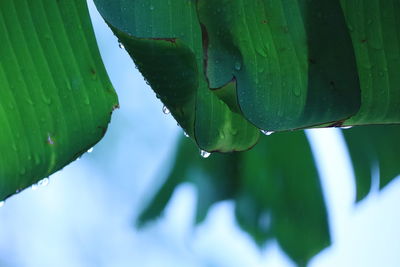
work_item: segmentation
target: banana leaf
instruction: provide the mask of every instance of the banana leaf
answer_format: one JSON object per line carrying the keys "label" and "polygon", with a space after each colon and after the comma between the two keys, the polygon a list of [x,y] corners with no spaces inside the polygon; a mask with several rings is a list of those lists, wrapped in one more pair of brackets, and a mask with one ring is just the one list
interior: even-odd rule
{"label": "banana leaf", "polygon": [[0,201],[59,170],[85,152],[100,140],[105,133],[112,110],[118,106],[117,98],[101,61],[85,1],[81,0],[1,0],[0,5],[0,34],[1,38],[0,57]]}

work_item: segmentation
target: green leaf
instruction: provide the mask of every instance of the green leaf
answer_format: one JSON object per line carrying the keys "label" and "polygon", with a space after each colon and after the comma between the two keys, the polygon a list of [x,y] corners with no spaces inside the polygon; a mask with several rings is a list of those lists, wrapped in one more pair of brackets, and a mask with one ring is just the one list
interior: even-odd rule
{"label": "green leaf", "polygon": [[350,1],[340,0],[346,17],[348,27],[351,35],[356,57],[362,91],[362,105],[357,115],[346,121],[345,125],[359,125],[383,123],[400,123],[400,114],[399,110],[400,102],[400,77],[399,73],[400,67],[400,0],[368,0]]}
{"label": "green leaf", "polygon": [[[244,119],[235,109],[231,109],[234,104],[227,104],[209,89],[204,71],[204,61],[202,31],[198,21],[195,1],[135,0],[112,1],[100,0],[94,0],[99,11],[134,60],[141,72],[161,100],[168,108],[179,123],[190,136],[195,139],[199,147],[208,151],[224,151],[244,150],[254,145],[258,138],[259,134],[258,130]],[[229,83],[220,87],[226,91],[234,91],[224,88],[234,86]]]}
{"label": "green leaf", "polygon": [[0,49],[0,123],[2,127],[0,133],[0,201],[9,196],[52,174],[74,160],[100,140],[105,133],[111,112],[118,104],[116,95],[109,81],[98,52],[86,4],[84,0],[1,0],[0,5],[0,34],[2,42]]}
{"label": "green leaf", "polygon": [[182,138],[179,141],[173,166],[162,186],[157,191],[148,204],[143,210],[137,219],[137,223],[140,228],[148,222],[157,218],[161,215],[177,186],[182,183],[186,182],[190,182],[196,185],[198,199],[197,203],[196,218],[196,223],[200,223],[204,220],[211,205],[219,201],[232,198],[238,186],[238,153],[232,153],[225,154],[217,153],[212,154],[208,160],[201,157],[199,151],[189,138]]}
{"label": "green leaf", "polygon": [[357,190],[357,201],[363,199],[369,192],[371,188],[371,183],[374,178],[373,175],[374,168],[379,168],[379,185],[381,189],[388,184],[393,179],[400,174],[400,166],[399,162],[400,156],[400,145],[398,141],[400,134],[400,126],[394,125],[382,125],[378,126],[362,126],[343,131],[343,135],[346,141],[352,161],[355,174]]}
{"label": "green leaf", "polygon": [[[330,240],[327,219],[327,215],[318,174],[315,165],[309,145],[304,132],[289,132],[287,133],[277,133],[265,138],[254,148],[250,151],[242,153],[241,166],[241,182],[237,210],[238,219],[244,227],[253,225],[253,229],[265,235],[256,235],[256,241],[271,236],[275,237],[285,252],[300,265],[305,265],[311,257],[330,244]],[[241,205],[241,201],[248,201]]]}
{"label": "green leaf", "polygon": [[237,82],[237,92],[240,108],[246,118],[259,128],[274,131],[301,128],[344,119],[357,112],[360,102],[360,92],[353,49],[339,2],[330,0],[314,1],[240,0],[236,1],[222,0],[198,0],[199,19],[202,24],[207,47],[207,78],[212,88],[220,87],[234,78]]}
{"label": "green leaf", "polygon": [[158,217],[163,211],[176,187],[183,182],[190,182],[194,184],[197,190],[197,199],[196,222],[200,223],[204,220],[211,205],[223,200],[234,200],[236,207],[235,213],[240,226],[251,235],[260,246],[270,238],[276,238],[287,254],[294,260],[300,264],[305,264],[311,257],[330,244],[326,212],[318,176],[307,140],[303,132],[278,133],[260,140],[259,144],[253,149],[247,152],[223,154],[215,153],[206,159],[200,157],[198,151],[188,139],[181,140],[174,166],[165,183],[139,216],[138,223],[142,225],[149,221]]}

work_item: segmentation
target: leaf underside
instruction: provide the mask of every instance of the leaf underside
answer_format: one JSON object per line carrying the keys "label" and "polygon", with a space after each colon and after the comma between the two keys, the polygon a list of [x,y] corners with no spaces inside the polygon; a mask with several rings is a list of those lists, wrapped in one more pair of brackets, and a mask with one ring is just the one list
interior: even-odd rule
{"label": "leaf underside", "polygon": [[0,5],[0,34],[2,42],[0,49],[0,201],[60,169],[75,159],[99,141],[105,132],[113,109],[118,104],[116,95],[108,79],[98,52],[85,0],[1,0]]}
{"label": "leaf underside", "polygon": [[171,0],[123,0],[117,1],[95,0],[98,9],[131,56],[160,99],[171,111],[176,120],[195,141],[200,148],[210,151],[235,151],[248,149],[254,145],[258,137],[257,128],[272,131],[281,131],[313,127],[399,123],[400,89],[400,22],[400,0],[321,1],[297,0],[282,1],[252,0],[201,0],[193,1]]}

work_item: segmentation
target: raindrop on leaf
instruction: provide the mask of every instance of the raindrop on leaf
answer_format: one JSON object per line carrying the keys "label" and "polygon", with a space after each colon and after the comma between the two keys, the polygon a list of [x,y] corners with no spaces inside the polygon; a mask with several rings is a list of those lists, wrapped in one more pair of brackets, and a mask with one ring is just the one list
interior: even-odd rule
{"label": "raindrop on leaf", "polygon": [[262,130],[261,130],[262,134],[263,134],[267,136],[271,135],[275,132],[274,131]]}
{"label": "raindrop on leaf", "polygon": [[163,106],[162,111],[163,113],[167,115],[170,114],[170,110],[165,106]]}
{"label": "raindrop on leaf", "polygon": [[346,130],[346,129],[350,129],[353,127],[351,126],[344,126],[340,128]]}
{"label": "raindrop on leaf", "polygon": [[238,71],[241,70],[242,65],[241,64],[240,62],[236,62],[234,67],[236,67],[234,68]]}
{"label": "raindrop on leaf", "polygon": [[45,178],[41,180],[37,183],[38,187],[44,187],[48,185],[49,183],[49,178]]}
{"label": "raindrop on leaf", "polygon": [[204,158],[207,158],[212,154],[204,150],[200,150],[200,156]]}

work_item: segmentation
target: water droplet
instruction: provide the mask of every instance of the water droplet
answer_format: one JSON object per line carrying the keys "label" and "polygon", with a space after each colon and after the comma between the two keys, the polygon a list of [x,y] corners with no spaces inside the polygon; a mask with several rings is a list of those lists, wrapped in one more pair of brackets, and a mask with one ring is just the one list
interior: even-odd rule
{"label": "water droplet", "polygon": [[35,153],[34,158],[35,165],[40,165],[41,161],[41,159],[39,155],[37,153],[36,155]]}
{"label": "water droplet", "polygon": [[170,114],[170,110],[165,106],[163,106],[162,111],[163,113],[167,115]]}
{"label": "water droplet", "polygon": [[38,188],[39,187],[44,187],[48,185],[49,183],[49,178],[45,178],[41,180],[37,183]]}
{"label": "water droplet", "polygon": [[119,41],[118,45],[120,49],[125,49],[124,45],[120,42]]}
{"label": "water droplet", "polygon": [[275,132],[274,131],[262,130],[261,130],[261,133],[267,136],[271,135]]}
{"label": "water droplet", "polygon": [[154,10],[154,6],[152,4],[150,7],[150,10]]}
{"label": "water droplet", "polygon": [[351,126],[344,126],[342,127],[340,128],[345,130],[346,129],[351,129],[353,127]]}
{"label": "water droplet", "polygon": [[263,47],[256,47],[256,51],[259,55],[263,57],[267,57],[267,55]]}
{"label": "water droplet", "polygon": [[189,136],[184,130],[183,133],[185,137],[189,137]]}
{"label": "water droplet", "polygon": [[88,150],[87,149],[87,153],[92,153],[94,149],[93,147]]}
{"label": "water droplet", "polygon": [[207,158],[212,154],[204,150],[200,150],[200,156],[204,158]]}
{"label": "water droplet", "polygon": [[50,145],[54,145],[54,142],[51,137],[49,133],[48,135],[47,139],[47,143]]}
{"label": "water droplet", "polygon": [[31,187],[33,191],[36,191],[38,189],[38,185],[37,184],[33,184]]}
{"label": "water droplet", "polygon": [[4,206],[5,205],[5,201],[0,201],[0,208]]}
{"label": "water droplet", "polygon": [[295,96],[300,96],[301,95],[301,91],[300,87],[294,87],[293,92]]}
{"label": "water droplet", "polygon": [[235,66],[234,66],[237,71],[241,70],[242,65],[241,64],[239,61],[235,63]]}
{"label": "water droplet", "polygon": [[353,32],[354,30],[353,26],[349,24],[347,25],[350,32]]}
{"label": "water droplet", "polygon": [[43,102],[49,105],[53,102],[52,101],[51,98],[46,96],[46,95],[43,94],[42,97]]}

